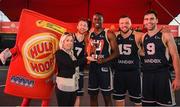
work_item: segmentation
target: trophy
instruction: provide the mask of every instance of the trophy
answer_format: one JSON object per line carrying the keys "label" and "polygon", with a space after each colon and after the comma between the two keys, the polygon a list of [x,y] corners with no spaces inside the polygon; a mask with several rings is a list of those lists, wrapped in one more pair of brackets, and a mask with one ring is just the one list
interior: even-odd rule
{"label": "trophy", "polygon": [[87,57],[89,61],[86,63],[90,63],[90,61],[96,61],[100,58],[101,58],[105,57],[102,55],[102,52],[104,44],[104,40],[100,40],[90,39],[88,41],[87,49],[86,49],[88,57]]}

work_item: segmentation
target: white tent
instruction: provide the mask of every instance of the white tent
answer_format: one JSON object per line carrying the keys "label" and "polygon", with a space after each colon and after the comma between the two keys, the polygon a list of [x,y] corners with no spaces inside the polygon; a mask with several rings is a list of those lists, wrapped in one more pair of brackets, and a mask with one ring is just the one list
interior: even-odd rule
{"label": "white tent", "polygon": [[169,24],[170,25],[179,25],[180,27],[180,14],[176,17],[174,17],[176,18],[172,20]]}
{"label": "white tent", "polygon": [[178,34],[179,32],[178,36],[180,36],[180,14],[172,20],[169,24],[170,25],[178,25]]}
{"label": "white tent", "polygon": [[0,10],[0,22],[10,22],[9,18]]}

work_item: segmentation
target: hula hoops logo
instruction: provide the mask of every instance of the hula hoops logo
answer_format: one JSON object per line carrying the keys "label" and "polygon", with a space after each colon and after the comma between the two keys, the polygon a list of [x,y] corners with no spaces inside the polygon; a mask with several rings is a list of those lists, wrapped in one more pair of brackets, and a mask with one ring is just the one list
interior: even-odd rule
{"label": "hula hoops logo", "polygon": [[58,40],[54,34],[50,33],[42,33],[34,35],[27,40],[26,41],[23,46],[22,49],[22,53],[25,66],[26,69],[28,73],[32,76],[36,78],[45,78],[51,75],[55,69],[55,58],[54,54],[58,48]]}

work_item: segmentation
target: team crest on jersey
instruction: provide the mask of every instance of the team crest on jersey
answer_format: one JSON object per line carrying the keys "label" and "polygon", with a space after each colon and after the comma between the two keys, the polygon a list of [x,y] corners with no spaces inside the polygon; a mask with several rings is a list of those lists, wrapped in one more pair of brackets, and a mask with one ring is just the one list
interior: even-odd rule
{"label": "team crest on jersey", "polygon": [[103,35],[99,35],[100,38],[104,38],[104,36]]}
{"label": "team crest on jersey", "polygon": [[160,37],[156,36],[155,35],[155,39],[162,39]]}
{"label": "team crest on jersey", "polygon": [[129,40],[131,41],[135,40],[134,39],[130,37]]}
{"label": "team crest on jersey", "polygon": [[148,39],[148,35],[147,37],[146,35],[144,39],[147,40]]}

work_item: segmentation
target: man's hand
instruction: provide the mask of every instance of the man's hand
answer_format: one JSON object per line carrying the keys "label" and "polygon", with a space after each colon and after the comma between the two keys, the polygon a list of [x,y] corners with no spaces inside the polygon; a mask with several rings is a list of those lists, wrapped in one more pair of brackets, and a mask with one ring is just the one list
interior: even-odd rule
{"label": "man's hand", "polygon": [[101,64],[106,62],[105,59],[106,58],[98,58],[97,62],[99,63],[97,64]]}
{"label": "man's hand", "polygon": [[90,56],[88,56],[86,57],[88,61],[98,61],[96,59]]}
{"label": "man's hand", "polygon": [[176,91],[180,89],[180,79],[175,78],[175,79],[172,84],[172,87],[174,91]]}

